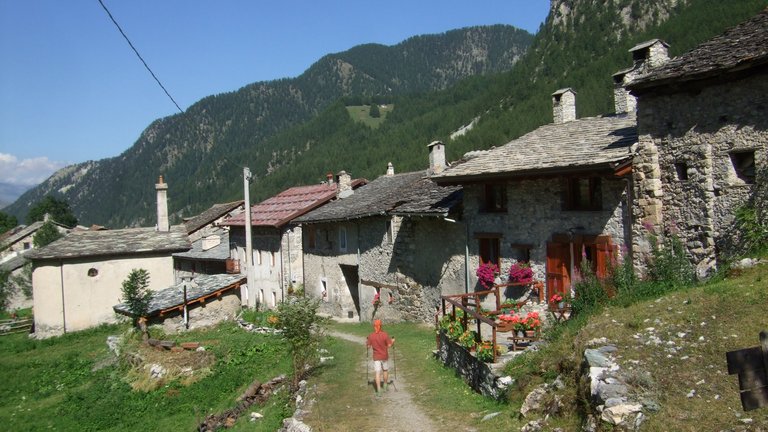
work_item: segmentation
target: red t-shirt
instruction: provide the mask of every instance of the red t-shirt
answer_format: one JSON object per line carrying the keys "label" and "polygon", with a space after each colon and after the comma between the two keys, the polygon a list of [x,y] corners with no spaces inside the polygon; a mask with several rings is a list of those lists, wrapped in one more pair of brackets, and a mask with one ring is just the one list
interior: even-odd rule
{"label": "red t-shirt", "polygon": [[378,361],[388,360],[388,346],[392,344],[392,340],[385,331],[381,331],[377,333],[376,332],[372,333],[368,336],[368,345],[372,346],[373,352],[373,360],[380,360]]}

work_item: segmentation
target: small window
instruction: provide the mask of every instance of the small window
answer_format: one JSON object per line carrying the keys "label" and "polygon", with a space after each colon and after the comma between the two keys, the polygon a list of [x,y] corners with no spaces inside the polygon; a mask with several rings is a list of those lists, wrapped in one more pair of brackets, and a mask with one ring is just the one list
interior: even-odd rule
{"label": "small window", "polygon": [[489,237],[482,237],[478,238],[479,253],[480,263],[492,263],[500,266],[500,236],[496,237],[487,236]]}
{"label": "small window", "polygon": [[602,201],[601,180],[598,176],[589,178],[570,178],[565,180],[564,189],[563,206],[563,210],[577,211],[592,210],[602,210]]}
{"label": "small window", "polygon": [[505,184],[493,183],[495,184],[486,184],[484,188],[484,193],[483,202],[481,207],[484,212],[507,212],[506,195],[506,188]]}
{"label": "small window", "polygon": [[262,265],[262,255],[260,250],[254,250],[253,252],[255,260],[254,258],[253,262],[255,262],[258,266]]}
{"label": "small window", "polygon": [[24,242],[23,245],[23,249],[26,250],[31,249],[31,243],[29,242]]}
{"label": "small window", "polygon": [[343,252],[347,250],[347,232],[346,227],[340,227],[339,230],[339,250]]}
{"label": "small window", "polygon": [[276,254],[273,250],[270,254],[270,263],[271,267],[274,267],[276,264]]}
{"label": "small window", "polygon": [[312,249],[316,248],[316,229],[314,225],[307,225],[307,230],[308,248]]}
{"label": "small window", "polygon": [[746,184],[752,184],[755,182],[756,172],[754,151],[747,151],[745,152],[736,152],[730,153],[731,162],[736,176]]}
{"label": "small window", "polygon": [[95,268],[90,268],[87,273],[88,276],[90,277],[94,277],[98,276],[98,270]]}
{"label": "small window", "polygon": [[688,179],[688,168],[687,163],[683,162],[678,162],[674,164],[676,176],[678,181],[687,181]]}
{"label": "small window", "polygon": [[393,240],[392,224],[392,220],[387,220],[385,223],[386,237],[386,241],[391,244]]}
{"label": "small window", "polygon": [[530,244],[525,244],[511,243],[510,246],[511,253],[510,258],[516,261],[521,262],[529,262],[531,255],[531,250],[534,246]]}

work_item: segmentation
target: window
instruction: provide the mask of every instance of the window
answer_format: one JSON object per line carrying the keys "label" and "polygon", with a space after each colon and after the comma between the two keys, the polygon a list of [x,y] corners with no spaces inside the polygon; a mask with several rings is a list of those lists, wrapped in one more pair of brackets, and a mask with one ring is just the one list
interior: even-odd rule
{"label": "window", "polygon": [[392,243],[393,239],[392,225],[392,221],[390,220],[385,221],[386,239],[387,243]]}
{"label": "window", "polygon": [[481,263],[493,263],[499,266],[500,262],[500,241],[501,235],[494,233],[478,233],[474,236],[479,240],[479,257]]}
{"label": "window", "polygon": [[736,177],[746,184],[751,184],[755,183],[756,169],[755,164],[754,151],[745,151],[743,152],[736,152],[730,153],[730,158]]}
{"label": "window", "polygon": [[95,268],[90,268],[87,273],[88,276],[90,277],[94,277],[98,276],[98,270]]}
{"label": "window", "polygon": [[339,250],[343,252],[347,250],[347,232],[346,227],[340,227],[339,230]]}
{"label": "window", "polygon": [[588,178],[570,178],[565,180],[564,187],[563,210],[602,210],[601,178],[597,177],[590,177]]}
{"label": "window", "polygon": [[307,228],[307,234],[308,248],[312,249],[316,248],[316,229],[314,225],[308,225]]}
{"label": "window", "polygon": [[262,255],[260,250],[254,250],[253,253],[255,257],[256,258],[252,261],[254,262],[258,265],[262,265]]}
{"label": "window", "polygon": [[532,244],[512,243],[510,246],[511,254],[509,258],[513,259],[519,262],[529,262],[531,254]]}
{"label": "window", "polygon": [[276,265],[276,253],[273,251],[271,251],[270,254],[270,266],[273,267]]}
{"label": "window", "polygon": [[676,176],[678,181],[687,181],[688,179],[688,168],[687,163],[683,162],[678,162],[674,164]]}
{"label": "window", "polygon": [[26,250],[30,249],[31,247],[31,243],[29,242],[23,242],[23,249]]}
{"label": "window", "polygon": [[493,183],[495,184],[486,184],[484,187],[484,191],[483,202],[481,206],[482,211],[487,212],[506,212],[507,208],[506,201],[506,188],[505,184]]}

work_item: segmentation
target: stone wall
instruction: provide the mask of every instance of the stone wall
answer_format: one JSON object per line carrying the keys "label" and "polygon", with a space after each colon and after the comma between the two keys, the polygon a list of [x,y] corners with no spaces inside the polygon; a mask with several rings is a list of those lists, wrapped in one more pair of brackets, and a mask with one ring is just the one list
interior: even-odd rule
{"label": "stone wall", "polygon": [[763,75],[716,85],[689,92],[642,95],[638,102],[638,150],[634,166],[637,206],[633,228],[637,249],[647,254],[649,231],[658,235],[667,232],[674,232],[682,238],[690,258],[700,277],[709,274],[716,266],[718,255],[727,254],[739,244],[737,233],[733,230],[734,210],[744,204],[755,193],[755,185],[738,176],[732,160],[732,154],[742,152],[754,152],[755,166],[759,169],[768,163],[768,82]]}
{"label": "stone wall", "polygon": [[499,382],[499,378],[487,363],[480,361],[468,351],[451,340],[441,331],[439,334],[439,347],[435,356],[447,366],[453,368],[464,380],[468,385],[476,391],[486,396],[501,400],[505,397],[505,386]]}
{"label": "stone wall", "polygon": [[480,208],[484,191],[482,185],[467,185],[464,190],[465,221],[470,225],[469,237],[471,289],[479,289],[475,273],[479,265],[479,243],[475,233],[500,233],[501,271],[506,272],[520,254],[520,250],[512,245],[530,244],[530,262],[536,279],[545,280],[547,244],[555,233],[566,234],[571,230],[579,234],[602,235],[610,236],[614,245],[622,249],[626,247],[629,234],[627,219],[627,185],[625,180],[603,177],[601,185],[603,211],[562,211],[562,184],[560,178],[552,179],[524,180],[507,183],[507,213],[481,213]]}
{"label": "stone wall", "polygon": [[[324,300],[320,311],[337,316],[368,321],[374,317],[392,321],[415,321],[432,322],[436,306],[441,295],[464,292],[464,244],[466,236],[463,225],[447,222],[439,218],[390,218],[382,216],[360,219],[352,222],[316,225],[316,248],[306,250],[304,258],[305,289],[307,294]],[[340,228],[347,230],[347,250],[342,252],[336,242]],[[348,280],[355,272],[357,277],[357,304],[353,295],[355,288],[354,281]],[[378,291],[382,302],[378,308],[373,307],[373,298]]]}

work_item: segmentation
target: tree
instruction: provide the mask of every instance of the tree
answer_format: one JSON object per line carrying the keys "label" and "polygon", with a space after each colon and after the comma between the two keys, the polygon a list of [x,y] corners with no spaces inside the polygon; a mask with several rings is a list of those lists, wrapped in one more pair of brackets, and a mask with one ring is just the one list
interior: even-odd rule
{"label": "tree", "polygon": [[4,270],[0,270],[0,312],[4,312],[12,295],[13,295],[14,289],[10,279],[10,272]]}
{"label": "tree", "polygon": [[52,222],[48,221],[43,224],[38,230],[33,237],[33,245],[37,248],[41,248],[64,236],[56,227]]}
{"label": "tree", "polygon": [[309,371],[318,364],[319,358],[318,350],[323,337],[324,328],[326,320],[317,314],[320,301],[305,297],[282,302],[278,305],[277,314],[282,337],[287,341],[292,362],[293,375],[292,383],[295,388],[305,375]]}
{"label": "tree", "polygon": [[50,195],[46,195],[43,199],[32,206],[29,211],[27,217],[27,223],[30,224],[37,221],[43,221],[47,213],[52,219],[61,224],[70,227],[76,226],[78,222],[77,218],[73,214],[68,203],[64,200],[60,200]]}
{"label": "tree", "polygon": [[379,118],[381,115],[380,110],[378,104],[372,102],[370,106],[369,112],[369,116],[372,118]]}
{"label": "tree", "polygon": [[16,217],[0,211],[0,234],[4,233],[18,225],[18,221]]}
{"label": "tree", "polygon": [[138,325],[139,318],[146,316],[148,312],[150,303],[154,293],[148,289],[149,283],[149,274],[147,270],[143,269],[133,269],[125,281],[122,282],[122,300],[128,307],[128,309],[132,314],[134,325]]}

